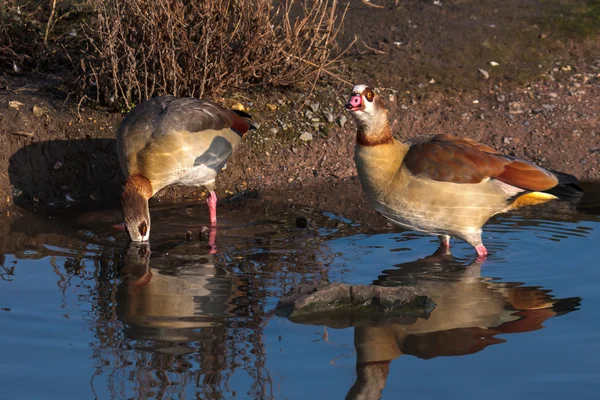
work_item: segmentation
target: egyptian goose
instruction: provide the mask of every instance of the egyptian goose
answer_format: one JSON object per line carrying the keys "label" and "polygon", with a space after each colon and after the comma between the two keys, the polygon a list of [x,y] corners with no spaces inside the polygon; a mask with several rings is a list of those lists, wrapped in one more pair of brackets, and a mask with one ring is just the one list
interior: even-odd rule
{"label": "egyptian goose", "polygon": [[239,145],[244,134],[255,127],[248,114],[240,111],[226,109],[210,101],[193,98],[180,98],[172,96],[160,96],[137,105],[124,119],[117,130],[117,152],[120,165],[127,180],[121,198],[125,228],[132,241],[147,241],[150,233],[150,218],[148,200],[161,189],[172,184],[180,184],[188,186],[203,186],[211,192],[207,200],[212,226],[216,225],[216,214],[217,198],[215,192],[215,178]]}
{"label": "egyptian goose", "polygon": [[381,97],[370,87],[358,84],[353,89],[345,108],[351,113],[357,124],[357,135],[354,158],[361,183],[370,202],[376,211],[396,224],[406,228],[440,236],[441,246],[449,247],[450,237],[460,238],[474,246],[479,257],[484,257],[488,254],[481,237],[482,227],[494,215],[525,206],[538,204],[557,199],[578,198],[582,193],[576,178],[570,175],[546,170],[522,159],[500,153],[492,148],[470,139],[444,134],[417,137],[405,143],[395,140],[392,136],[388,120],[388,112]]}

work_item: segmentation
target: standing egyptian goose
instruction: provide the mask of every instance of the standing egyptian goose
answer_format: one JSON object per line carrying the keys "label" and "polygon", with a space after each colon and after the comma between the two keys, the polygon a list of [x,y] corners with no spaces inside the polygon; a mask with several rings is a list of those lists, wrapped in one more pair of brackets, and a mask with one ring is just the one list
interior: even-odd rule
{"label": "standing egyptian goose", "polygon": [[160,96],[137,105],[124,119],[117,130],[117,152],[120,165],[127,179],[121,198],[125,227],[132,241],[147,241],[150,233],[150,218],[148,200],[161,189],[172,184],[180,184],[188,186],[203,186],[211,192],[207,200],[210,213],[211,225],[216,225],[216,214],[217,198],[215,192],[215,179],[229,158],[239,145],[244,134],[254,126],[245,112],[226,109],[212,102],[195,98],[180,98],[172,96]]}
{"label": "standing egyptian goose", "polygon": [[482,242],[481,234],[483,225],[494,215],[524,206],[538,204],[557,199],[575,198],[581,195],[576,178],[570,175],[549,171],[524,160],[503,154],[476,141],[447,134],[440,134],[416,138],[406,143],[395,140],[392,136],[388,120],[388,112],[381,97],[366,85],[356,85],[345,107],[353,116],[357,124],[357,138],[354,157],[359,177],[368,198],[376,211],[393,222],[403,227],[439,236],[442,246],[449,247],[450,237],[463,239],[474,247],[481,258],[488,254]]}

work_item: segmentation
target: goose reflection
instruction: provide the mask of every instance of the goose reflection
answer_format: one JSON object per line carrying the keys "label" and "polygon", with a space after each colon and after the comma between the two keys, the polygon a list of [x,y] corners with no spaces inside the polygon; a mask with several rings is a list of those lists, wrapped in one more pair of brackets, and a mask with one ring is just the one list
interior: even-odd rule
{"label": "goose reflection", "polygon": [[554,299],[549,290],[514,282],[502,282],[479,276],[481,265],[478,261],[469,264],[453,257],[449,251],[439,248],[433,255],[416,261],[398,265],[393,269],[384,271],[373,284],[389,286],[406,285],[414,287],[417,292],[430,296],[437,306],[426,319],[418,319],[414,324],[404,325],[363,326],[355,328],[354,343],[357,352],[356,381],[347,394],[347,399],[379,399],[385,385],[391,361],[405,354],[427,359],[443,356],[459,356],[477,353],[488,346],[506,342],[495,335],[535,331],[543,328],[543,323],[548,319],[575,310],[581,298]]}
{"label": "goose reflection", "polygon": [[120,287],[117,310],[118,318],[126,324],[126,335],[136,339],[149,339],[174,342],[186,342],[210,339],[212,328],[224,326],[226,319],[234,314],[234,299],[241,295],[238,288],[240,284],[223,270],[215,265],[214,254],[205,254],[199,242],[185,242],[167,251],[161,250],[152,258],[150,247],[142,244],[131,244],[124,255],[123,282]]}

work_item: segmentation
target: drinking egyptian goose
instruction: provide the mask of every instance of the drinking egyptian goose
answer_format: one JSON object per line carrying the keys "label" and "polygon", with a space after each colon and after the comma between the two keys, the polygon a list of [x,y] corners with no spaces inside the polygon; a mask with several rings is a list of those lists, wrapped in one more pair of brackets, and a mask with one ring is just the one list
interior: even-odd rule
{"label": "drinking egyptian goose", "polygon": [[193,98],[180,98],[172,96],[160,96],[137,105],[124,119],[117,130],[117,152],[120,165],[127,179],[121,198],[125,227],[132,241],[147,241],[150,233],[150,220],[148,200],[161,189],[172,184],[180,184],[188,186],[203,186],[211,192],[207,200],[210,213],[211,225],[216,225],[216,214],[217,198],[215,192],[215,178],[239,145],[244,134],[250,129],[255,128],[248,114],[240,111],[226,109],[210,101]]}
{"label": "drinking egyptian goose", "polygon": [[444,134],[417,137],[405,143],[395,140],[392,136],[388,121],[388,112],[381,97],[371,88],[365,85],[356,85],[345,107],[353,116],[357,124],[357,138],[354,157],[359,177],[368,198],[376,211],[396,224],[406,228],[440,236],[441,246],[449,247],[450,236],[462,239],[474,246],[480,258],[488,255],[481,238],[482,226],[494,215],[524,206],[538,204],[557,199],[578,198],[582,193],[574,176],[544,169],[522,159],[502,154],[490,147],[470,139]]}

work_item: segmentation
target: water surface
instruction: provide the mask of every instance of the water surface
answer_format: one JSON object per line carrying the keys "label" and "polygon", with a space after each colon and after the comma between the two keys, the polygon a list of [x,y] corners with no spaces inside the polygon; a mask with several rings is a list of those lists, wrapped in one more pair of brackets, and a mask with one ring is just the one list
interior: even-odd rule
{"label": "water surface", "polygon": [[[578,208],[546,206],[496,217],[484,230],[484,241],[491,254],[485,262],[477,261],[475,251],[463,241],[453,241],[450,255],[436,250],[437,239],[389,226],[383,219],[362,208],[362,193],[354,186],[347,188],[351,201],[305,201],[294,195],[251,198],[219,205],[219,223],[214,248],[196,234],[209,217],[204,203],[153,207],[151,246],[129,246],[124,234],[109,227],[119,219],[118,211],[90,213],[36,212],[14,209],[3,218],[0,239],[0,398],[149,399],[187,398],[294,399],[379,398],[462,398],[596,398],[600,383],[600,297],[598,286],[600,279],[600,198],[590,194]],[[279,298],[296,284],[326,280],[353,284],[408,285],[429,295],[438,306],[427,318],[419,318],[409,323],[337,329],[326,326],[295,324],[273,312]]]}

